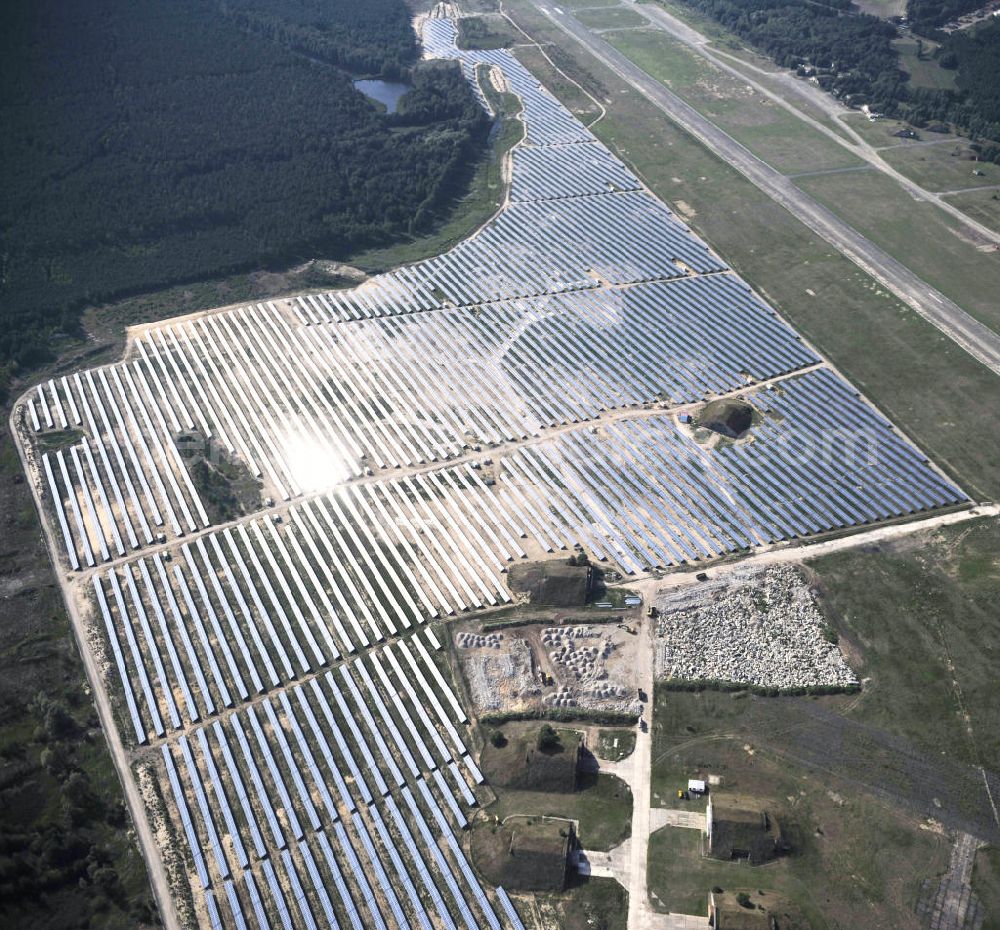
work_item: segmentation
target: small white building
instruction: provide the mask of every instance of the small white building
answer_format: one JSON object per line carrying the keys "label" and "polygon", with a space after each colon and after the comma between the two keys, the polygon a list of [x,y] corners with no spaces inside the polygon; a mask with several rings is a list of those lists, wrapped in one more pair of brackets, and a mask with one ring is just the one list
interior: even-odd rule
{"label": "small white building", "polygon": [[696,779],[689,779],[688,784],[688,791],[693,794],[705,794],[707,790],[706,782],[704,780]]}

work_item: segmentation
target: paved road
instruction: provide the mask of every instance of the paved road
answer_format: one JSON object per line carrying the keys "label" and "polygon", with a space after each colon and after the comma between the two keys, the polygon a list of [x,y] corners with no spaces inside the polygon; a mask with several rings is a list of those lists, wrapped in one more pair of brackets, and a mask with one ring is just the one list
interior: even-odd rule
{"label": "paved road", "polygon": [[959,194],[970,193],[1000,189],[1000,185],[979,185],[981,186],[969,187],[941,192],[941,196],[950,196]]}
{"label": "paved road", "polygon": [[[710,61],[714,66],[747,84],[818,131],[891,177],[915,199],[929,201],[973,230],[987,242],[1000,245],[1000,233],[976,220],[943,198],[941,193],[928,190],[902,173],[883,158],[879,147],[874,146],[842,118],[854,112],[817,86],[796,77],[788,70],[770,71],[710,46],[711,40],[655,4],[635,5],[635,10],[645,17],[650,25],[667,33]],[[854,141],[848,142],[833,129],[792,103],[795,98],[827,114]],[[748,70],[783,89],[780,94],[749,76]]]}
{"label": "paved road", "polygon": [[971,881],[976,853],[984,843],[967,833],[958,833],[953,847],[948,871],[942,876],[938,887],[929,901],[918,902],[918,913],[928,922],[929,930],[978,930],[982,925],[984,915],[981,908],[981,903],[974,894]]}
{"label": "paved road", "polygon": [[633,776],[631,786],[633,797],[633,809],[628,883],[629,899],[628,930],[647,930],[651,925],[652,910],[649,904],[647,885],[648,846],[651,829],[650,805],[651,797],[652,724],[654,672],[654,658],[652,620],[644,618],[638,625],[636,684],[648,697],[644,717],[649,727],[645,733],[638,727],[635,748],[631,756]]}
{"label": "paved road", "polygon": [[707,823],[706,814],[700,811],[693,810],[666,808],[652,808],[651,813],[651,832],[665,827],[689,829],[705,832]]}
{"label": "paved road", "polygon": [[708,148],[731,165],[772,198],[973,356],[996,373],[1000,374],[1000,336],[978,321],[812,198],[644,71],[573,17],[537,0],[531,2],[562,31],[583,46],[595,57]]}

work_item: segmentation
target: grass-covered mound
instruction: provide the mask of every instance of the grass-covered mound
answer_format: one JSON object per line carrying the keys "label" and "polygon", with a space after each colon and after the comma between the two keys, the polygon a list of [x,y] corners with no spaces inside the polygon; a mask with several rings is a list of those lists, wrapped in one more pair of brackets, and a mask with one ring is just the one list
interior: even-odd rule
{"label": "grass-covered mound", "polygon": [[562,891],[566,883],[568,856],[573,838],[573,825],[566,821],[526,816],[513,816],[500,823],[492,819],[477,818],[471,833],[471,851],[474,865],[489,883],[511,890],[534,891]]}
{"label": "grass-covered mound", "polygon": [[710,402],[699,411],[696,422],[698,426],[720,434],[728,438],[735,439],[742,437],[752,427],[754,420],[754,408],[741,400],[733,399],[724,399]]}
{"label": "grass-covered mound", "polygon": [[496,786],[532,791],[568,793],[576,791],[582,738],[576,731],[565,729],[554,730],[548,723],[541,726],[512,731],[487,742],[482,755],[482,769],[490,783]]}

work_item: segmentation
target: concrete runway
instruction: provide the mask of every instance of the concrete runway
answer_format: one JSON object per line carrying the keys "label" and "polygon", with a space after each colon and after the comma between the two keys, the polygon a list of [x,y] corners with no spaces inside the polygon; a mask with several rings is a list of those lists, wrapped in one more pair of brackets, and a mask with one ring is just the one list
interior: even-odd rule
{"label": "concrete runway", "polygon": [[759,188],[975,358],[1000,375],[1000,335],[974,318],[952,301],[920,279],[915,273],[874,244],[771,167],[593,32],[556,6],[532,0],[539,11],[568,36],[583,46],[596,58],[714,153],[731,165]]}

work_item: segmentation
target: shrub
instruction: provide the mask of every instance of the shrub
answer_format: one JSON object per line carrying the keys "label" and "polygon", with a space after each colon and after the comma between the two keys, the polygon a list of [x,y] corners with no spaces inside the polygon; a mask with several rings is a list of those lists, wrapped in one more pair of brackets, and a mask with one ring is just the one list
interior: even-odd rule
{"label": "shrub", "polygon": [[561,747],[561,742],[558,734],[550,724],[546,723],[541,726],[538,734],[537,745],[538,749],[543,752],[553,752]]}
{"label": "shrub", "polygon": [[668,691],[685,692],[699,692],[710,690],[725,692],[747,692],[760,696],[771,697],[812,696],[855,693],[861,690],[860,684],[840,685],[820,685],[802,686],[783,689],[715,679],[668,679],[657,684]]}
{"label": "shrub", "polygon": [[564,708],[539,707],[523,711],[502,711],[484,714],[479,718],[482,725],[499,726],[512,721],[527,720],[550,720],[560,722],[582,721],[604,725],[631,725],[637,723],[638,715],[615,711],[597,710],[576,707]]}

